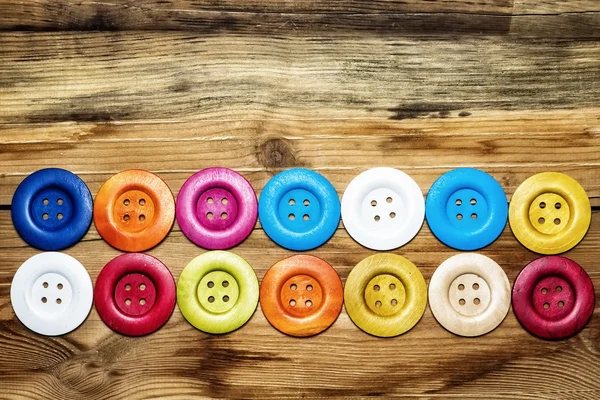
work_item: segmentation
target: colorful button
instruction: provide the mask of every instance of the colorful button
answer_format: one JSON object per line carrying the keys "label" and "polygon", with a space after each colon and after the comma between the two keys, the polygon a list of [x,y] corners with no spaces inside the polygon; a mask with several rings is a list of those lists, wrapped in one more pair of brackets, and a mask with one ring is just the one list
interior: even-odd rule
{"label": "colorful button", "polygon": [[62,335],[72,331],[83,323],[91,310],[93,298],[93,290],[91,278],[81,263],[71,256],[61,253],[47,252],[35,255],[23,263],[14,276],[11,286],[11,303],[16,316],[27,328],[41,335],[52,336]]}
{"label": "colorful button", "polygon": [[266,234],[275,242],[281,246],[293,250],[301,251],[316,248],[328,240],[334,233],[338,226],[340,218],[340,203],[335,189],[329,181],[321,175],[311,170],[297,168],[284,171],[274,176],[266,185],[261,194],[259,204],[259,215],[262,226]]}
{"label": "colorful button", "polygon": [[85,234],[89,228],[92,217],[92,198],[89,190],[84,182],[76,175],[64,169],[50,168],[36,171],[23,180],[17,188],[13,197],[11,208],[11,215],[15,228],[20,236],[30,245],[43,250],[58,250],[66,248],[78,242]]}
{"label": "colorful button", "polygon": [[227,249],[235,246],[240,243],[252,232],[257,220],[257,198],[251,185],[243,176],[232,170],[225,168],[209,168],[198,172],[190,177],[183,185],[177,198],[176,210],[177,220],[185,236],[199,246],[209,249]]}
{"label": "colorful button", "polygon": [[438,322],[447,330],[458,335],[470,337],[483,335],[493,330],[505,319],[510,307],[510,283],[503,269],[493,260],[480,254],[470,253],[456,255],[447,259],[437,268],[432,277],[429,286],[429,302],[432,313]]}
{"label": "colorful button", "polygon": [[127,170],[115,175],[105,182],[98,192],[94,206],[94,220],[97,230],[104,240],[114,247],[123,251],[134,252],[145,251],[155,246],[163,240],[169,232],[174,222],[175,207],[173,195],[165,182],[157,176],[149,172],[141,170]]}
{"label": "colorful button", "polygon": [[258,303],[259,293],[258,279],[252,267],[241,257],[233,253],[224,251],[212,251],[202,254],[194,259],[185,267],[180,276],[177,286],[177,302],[185,319],[198,329],[208,333],[219,334],[227,333],[239,328],[249,320],[255,311]]}
{"label": "colorful button", "polygon": [[426,215],[428,224],[435,236],[447,246],[462,250],[473,250],[482,248],[490,244],[498,238],[506,225],[508,214],[508,204],[506,196],[500,184],[490,175],[480,170],[469,168],[460,168],[448,172],[436,180],[429,191],[426,202]]}
{"label": "colorful button", "polygon": [[511,229],[519,242],[532,251],[543,254],[556,254],[564,252],[572,248],[580,242],[586,234],[591,222],[591,207],[589,199],[585,191],[578,182],[565,174],[553,172],[545,172],[533,176],[525,180],[517,189],[511,199],[509,210],[509,218]]}
{"label": "colorful button", "polygon": [[427,301],[427,288],[423,276],[416,266],[404,257],[393,254],[375,254],[364,259],[354,267],[347,278],[344,290],[344,301],[347,313],[354,323],[362,330],[372,335],[382,337],[390,337],[399,335],[409,330],[416,325],[424,313]]}
{"label": "colorful button", "polygon": [[149,255],[138,253],[132,253],[118,256],[105,265],[98,276],[94,292],[94,297],[98,313],[102,320],[112,329],[119,333],[130,336],[139,336],[148,334],[157,330],[166,323],[173,311],[176,299],[176,289],[173,277],[168,268],[157,259]]}
{"label": "colorful button", "polygon": [[411,240],[419,231],[423,223],[425,210],[423,196],[416,182],[409,176],[403,172],[393,168],[381,167],[368,170],[358,175],[350,182],[343,195],[341,213],[345,228],[352,238],[362,245],[375,250],[389,250],[402,246]]}
{"label": "colorful button", "polygon": [[333,267],[322,259],[308,255],[295,255],[275,263],[266,273],[260,288],[260,301],[262,310],[265,316],[272,325],[281,332],[292,336],[303,337],[312,336],[322,332],[334,323],[341,311],[343,300],[343,289],[341,280]]}
{"label": "colorful button", "polygon": [[589,276],[582,267],[568,258],[559,256],[540,257],[526,266],[517,277],[512,291],[512,302],[514,313],[523,327],[535,336],[546,339],[564,339],[581,331],[593,314],[595,303],[595,295],[593,285]]}

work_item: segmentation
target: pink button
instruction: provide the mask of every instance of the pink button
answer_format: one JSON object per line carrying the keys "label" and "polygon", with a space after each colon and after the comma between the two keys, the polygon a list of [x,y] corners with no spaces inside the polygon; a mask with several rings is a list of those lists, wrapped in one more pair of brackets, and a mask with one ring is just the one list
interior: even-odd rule
{"label": "pink button", "polygon": [[256,223],[257,215],[257,200],[254,190],[250,184],[243,176],[232,170],[225,168],[209,168],[200,171],[190,177],[183,185],[177,198],[176,207],[177,220],[185,236],[199,246],[210,250],[228,249],[242,242],[252,231]]}

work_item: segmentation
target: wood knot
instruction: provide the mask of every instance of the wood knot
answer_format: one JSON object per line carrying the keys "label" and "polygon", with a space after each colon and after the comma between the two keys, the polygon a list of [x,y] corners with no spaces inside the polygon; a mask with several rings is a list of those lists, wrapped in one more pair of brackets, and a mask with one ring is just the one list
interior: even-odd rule
{"label": "wood knot", "polygon": [[295,157],[293,148],[289,142],[279,138],[271,138],[258,145],[257,152],[257,161],[263,166],[268,169],[280,169],[300,166],[300,164]]}

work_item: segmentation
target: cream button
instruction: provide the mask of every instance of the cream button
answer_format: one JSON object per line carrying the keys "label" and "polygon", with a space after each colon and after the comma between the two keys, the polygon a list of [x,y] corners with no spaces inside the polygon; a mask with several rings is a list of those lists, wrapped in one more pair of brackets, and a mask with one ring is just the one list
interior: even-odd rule
{"label": "cream button", "polygon": [[490,258],[477,253],[465,253],[453,256],[443,262],[436,270],[431,279],[429,287],[429,300],[431,311],[438,322],[447,330],[460,336],[479,336],[489,332],[497,327],[504,319],[508,312],[510,304],[510,284],[506,275],[500,266]]}

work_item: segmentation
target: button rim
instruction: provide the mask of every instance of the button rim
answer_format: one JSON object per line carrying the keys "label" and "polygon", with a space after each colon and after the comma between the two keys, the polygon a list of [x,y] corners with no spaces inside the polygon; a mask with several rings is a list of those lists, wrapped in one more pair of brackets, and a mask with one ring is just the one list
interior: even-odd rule
{"label": "button rim", "polygon": [[[344,295],[342,282],[336,270],[324,260],[315,256],[297,254],[278,261],[270,267],[263,278],[260,287],[260,303],[263,313],[270,324],[279,331],[290,336],[301,337],[307,337],[316,335],[328,329],[339,317],[343,304]],[[312,314],[306,317],[296,317],[289,314],[282,305],[280,299],[281,288],[288,280],[297,275],[307,275],[316,280],[322,288],[322,300],[319,308]]]}
{"label": "button rim", "polygon": [[[563,253],[577,245],[586,235],[591,223],[591,206],[590,201],[583,187],[574,179],[566,174],[555,172],[543,172],[529,177],[519,185],[512,196],[509,207],[509,223],[514,236],[522,245],[530,250],[540,254],[550,255]],[[568,202],[571,213],[569,225],[559,233],[552,235],[543,234],[535,229],[530,223],[529,210],[532,202],[539,196],[548,192],[552,192],[561,196]]]}
{"label": "button rim", "polygon": [[[93,215],[96,228],[101,237],[114,248],[128,252],[137,252],[149,250],[164,240],[173,226],[175,218],[175,201],[172,193],[167,183],[158,176],[148,171],[139,169],[130,169],[119,172],[108,179],[101,187],[96,196]],[[142,231],[133,233],[127,232],[120,229],[113,218],[114,203],[123,193],[130,190],[137,190],[145,192],[152,198],[155,208],[154,214],[156,217],[152,225]]]}
{"label": "button rim", "polygon": [[[254,189],[248,180],[236,171],[221,167],[211,167],[199,171],[188,178],[179,191],[176,202],[176,214],[178,223],[185,236],[196,245],[211,250],[222,250],[231,248],[242,242],[250,235],[256,224],[258,216],[258,201]],[[206,191],[216,187],[220,187],[230,192],[236,199],[238,206],[237,219],[227,230],[212,230],[201,223],[196,212],[196,204],[199,197]]]}
{"label": "button rim", "polygon": [[[358,328],[371,335],[381,337],[391,337],[400,335],[409,331],[419,322],[425,311],[427,303],[427,285],[421,272],[411,261],[402,256],[391,253],[379,253],[367,257],[360,261],[349,273],[344,289],[344,302],[348,316]],[[383,317],[372,312],[365,303],[364,296],[364,290],[372,278],[381,274],[390,274],[396,276],[405,287],[406,299],[402,310],[394,316]]]}
{"label": "button rim", "polygon": [[[445,245],[459,250],[468,251],[480,249],[493,243],[503,232],[508,220],[508,203],[506,195],[502,187],[498,181],[486,172],[473,168],[456,168],[441,175],[432,185],[427,195],[425,209],[426,220],[430,229],[436,238]],[[468,232],[456,229],[447,218],[446,207],[451,195],[461,189],[468,189],[478,192],[488,203],[489,217],[483,226],[477,230]]]}
{"label": "button rim", "polygon": [[[521,326],[531,334],[543,339],[552,340],[559,340],[568,338],[578,333],[587,325],[593,314],[595,306],[595,293],[591,278],[581,266],[567,257],[553,255],[540,257],[526,265],[520,272],[515,281],[512,292],[512,304],[514,313]],[[558,276],[567,281],[572,287],[575,298],[575,303],[570,313],[562,319],[553,321],[544,319],[537,311],[534,306],[532,292],[539,281],[548,276]]]}
{"label": "button rim", "polygon": [[[334,187],[329,180],[317,172],[302,168],[293,168],[280,172],[271,178],[264,187],[259,198],[258,212],[262,227],[269,238],[282,247],[296,251],[306,251],[320,246],[329,240],[334,234],[340,222],[340,200]],[[311,192],[319,201],[321,208],[322,216],[320,222],[310,231],[302,233],[296,233],[286,228],[279,219],[279,204],[285,193],[295,189],[301,189]]]}
{"label": "button rim", "polygon": [[[94,291],[94,297],[96,309],[100,317],[106,325],[116,332],[128,336],[143,336],[157,331],[168,321],[174,310],[176,298],[176,288],[174,279],[168,267],[158,259],[147,254],[139,253],[127,253],[115,257],[102,268],[96,280]],[[119,309],[114,296],[115,287],[122,277],[132,273],[138,273],[146,276],[153,282],[156,291],[154,304],[150,310],[140,316],[127,315]]]}
{"label": "button rim", "polygon": [[[435,319],[443,328],[456,335],[466,337],[482,336],[496,329],[504,320],[509,312],[511,301],[511,289],[509,280],[505,272],[493,259],[478,253],[461,253],[450,257],[443,261],[434,272],[429,283],[429,306]],[[449,300],[449,287],[454,280],[464,274],[472,274],[480,277],[488,284],[490,291],[490,302],[484,312],[473,316],[466,316],[459,313],[452,305]]]}
{"label": "button rim", "polygon": [[[67,248],[73,245],[83,238],[91,226],[93,204],[91,192],[81,178],[68,170],[57,168],[45,168],[34,172],[26,177],[18,186],[11,201],[11,218],[16,231],[23,240],[33,247],[47,251],[55,251]],[[72,198],[74,207],[70,222],[58,230],[49,231],[42,229],[34,222],[30,212],[31,203],[39,191],[52,186],[57,187],[65,192]]]}
{"label": "button rim", "polygon": [[[66,334],[76,329],[85,322],[92,308],[93,302],[93,290],[92,279],[83,265],[76,259],[68,254],[57,252],[41,252],[27,259],[16,272],[11,283],[10,293],[11,305],[17,318],[27,329],[44,336],[58,336]],[[68,281],[72,289],[72,295],[69,309],[62,312],[64,319],[63,323],[56,323],[57,319],[37,318],[36,313],[29,308],[27,296],[29,289],[23,289],[29,287],[44,273],[55,273],[63,276]]]}
{"label": "button rim", "polygon": [[[177,303],[184,318],[197,329],[207,333],[216,334],[222,334],[231,332],[243,326],[253,315],[258,305],[259,299],[259,290],[258,279],[253,269],[245,259],[235,253],[219,250],[205,252],[191,260],[183,269],[177,283]],[[204,309],[197,298],[197,286],[205,274],[217,270],[222,270],[233,276],[237,281],[240,292],[236,305],[226,312],[221,314],[213,314]]]}
{"label": "button rim", "polygon": [[[415,180],[403,171],[389,167],[375,167],[362,172],[353,178],[344,191],[341,204],[341,216],[345,229],[354,241],[367,248],[383,251],[392,250],[404,246],[417,236],[423,225],[425,214],[425,201],[421,190]],[[361,202],[367,194],[378,188],[394,186],[396,193],[406,193],[408,198],[412,200],[412,210],[408,215],[410,220],[406,227],[400,231],[395,237],[389,237],[386,241],[379,237],[374,237],[364,233],[371,230],[358,223],[361,219],[360,212]]]}

